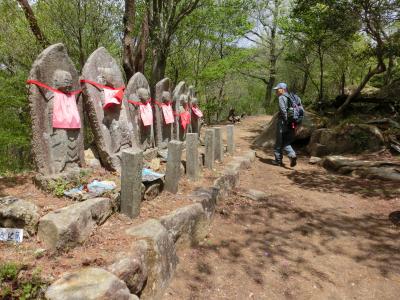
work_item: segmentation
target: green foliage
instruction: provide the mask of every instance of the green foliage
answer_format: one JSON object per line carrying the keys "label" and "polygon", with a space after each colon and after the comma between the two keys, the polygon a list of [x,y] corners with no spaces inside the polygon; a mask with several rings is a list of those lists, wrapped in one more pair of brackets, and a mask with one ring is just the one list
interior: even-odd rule
{"label": "green foliage", "polygon": [[89,171],[81,170],[78,176],[76,176],[72,178],[59,178],[50,182],[48,186],[48,191],[51,192],[54,196],[58,197],[62,197],[64,196],[64,192],[69,190],[70,189],[75,188],[88,183],[89,182],[91,173]]}
{"label": "green foliage", "polygon": [[5,263],[0,265],[0,299],[18,299],[22,300],[37,299],[44,299],[44,290],[47,284],[41,277],[41,269],[36,269],[29,273],[26,267],[15,263],[11,262],[9,263]]}

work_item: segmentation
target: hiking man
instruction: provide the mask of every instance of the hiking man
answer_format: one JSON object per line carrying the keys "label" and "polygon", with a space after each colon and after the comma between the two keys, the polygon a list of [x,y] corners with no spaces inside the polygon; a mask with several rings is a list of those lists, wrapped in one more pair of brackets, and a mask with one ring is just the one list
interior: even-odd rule
{"label": "hiking man", "polygon": [[272,164],[276,165],[283,166],[283,151],[286,152],[290,160],[290,166],[295,167],[297,163],[297,157],[295,152],[291,145],[294,137],[296,127],[301,121],[304,115],[304,110],[301,104],[301,100],[297,95],[288,92],[287,85],[284,83],[279,83],[274,89],[278,98],[279,104],[279,114],[277,123],[276,140],[274,150],[275,159]]}

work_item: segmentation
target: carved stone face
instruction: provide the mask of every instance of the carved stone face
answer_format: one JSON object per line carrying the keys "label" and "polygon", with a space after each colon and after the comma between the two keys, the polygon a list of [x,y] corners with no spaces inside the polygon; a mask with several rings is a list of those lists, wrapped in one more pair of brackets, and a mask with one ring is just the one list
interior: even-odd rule
{"label": "carved stone face", "polygon": [[185,104],[189,103],[188,102],[188,96],[186,95],[181,95],[180,97],[180,101],[182,105]]}
{"label": "carved stone face", "polygon": [[143,88],[139,88],[137,91],[137,92],[139,99],[142,103],[146,103],[149,99],[150,98],[149,91],[147,89]]}
{"label": "carved stone face", "polygon": [[118,79],[118,72],[116,72],[114,68],[105,68],[99,67],[98,70],[100,71],[101,75],[98,76],[98,82],[104,85],[114,87],[114,81],[115,83]]}
{"label": "carved stone face", "polygon": [[191,101],[193,105],[198,105],[198,99],[196,98],[192,98],[192,101]]}
{"label": "carved stone face", "polygon": [[168,102],[172,101],[171,100],[171,96],[170,92],[166,91],[165,90],[162,94],[162,101],[163,103]]}
{"label": "carved stone face", "polygon": [[53,86],[61,91],[65,93],[71,92],[72,90],[72,75],[67,71],[61,70],[57,70],[54,72],[53,79]]}

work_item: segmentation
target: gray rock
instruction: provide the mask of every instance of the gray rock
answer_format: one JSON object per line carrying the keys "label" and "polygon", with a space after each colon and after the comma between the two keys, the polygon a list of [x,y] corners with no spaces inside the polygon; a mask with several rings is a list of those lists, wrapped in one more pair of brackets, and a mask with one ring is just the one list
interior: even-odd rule
{"label": "gray rock", "polygon": [[190,197],[193,201],[201,204],[205,213],[207,218],[211,221],[215,212],[216,202],[220,192],[218,187],[211,187],[209,188],[199,188],[194,191],[190,196]]}
{"label": "gray rock", "polygon": [[319,157],[310,157],[309,162],[309,164],[317,164],[321,162],[323,160]]}
{"label": "gray rock", "polygon": [[[145,127],[140,117],[139,107],[138,107],[130,103],[128,103],[130,120],[133,124],[134,136],[134,142],[131,144],[138,146],[143,150],[155,147],[154,132],[154,125],[146,126]],[[150,89],[148,81],[142,73],[138,72],[132,76],[128,83],[124,96],[125,100],[132,100],[132,101],[145,103],[149,100],[150,96]]]}
{"label": "gray rock", "polygon": [[243,197],[244,196],[256,201],[265,200],[267,198],[267,194],[264,192],[258,190],[252,189],[248,189],[243,193]]}
{"label": "gray rock", "polygon": [[[53,116],[54,92],[48,90],[31,83],[28,90],[28,94],[32,124],[32,148],[33,158],[37,171],[44,175],[51,175],[56,174],[84,166],[83,120],[82,96],[76,95],[76,103],[81,122],[81,129],[69,129],[53,128]],[[47,48],[36,58],[29,75],[29,80],[35,80],[54,88],[74,91],[80,89],[79,76],[77,71],[67,53],[66,47],[60,43]]]}
{"label": "gray rock", "polygon": [[[102,109],[105,102],[105,95],[104,88],[100,88],[88,83],[83,83],[85,106],[88,115],[91,128],[95,138],[96,147],[103,166],[110,170],[120,170],[121,160],[121,151],[131,147],[134,133],[132,121],[128,118],[128,104],[126,99],[122,99],[121,105],[114,105],[114,107],[109,109]],[[112,88],[119,88],[125,86],[122,73],[117,63],[104,47],[100,47],[90,55],[82,71],[82,79],[88,80]]]}
{"label": "gray rock", "polygon": [[133,236],[138,240],[145,240],[148,244],[150,246],[146,255],[147,259],[146,263],[148,268],[149,275],[148,276],[146,285],[141,294],[141,299],[161,299],[164,292],[176,268],[178,261],[175,248],[174,243],[167,231],[158,220],[151,219],[140,225],[127,229],[126,233]]}
{"label": "gray rock", "polygon": [[[275,144],[276,132],[278,118],[278,114],[275,114],[270,123],[266,126],[261,134],[253,141],[253,145],[260,147],[273,148]],[[320,121],[317,115],[310,112],[306,111],[303,121],[301,125],[296,131],[295,140],[300,140],[310,138],[313,133],[319,126]]]}
{"label": "gray rock", "polygon": [[187,206],[178,209],[168,215],[161,218],[160,220],[161,224],[165,227],[174,241],[182,247],[187,245],[194,246],[204,239],[209,232],[210,222],[206,215],[202,205],[199,203]]}
{"label": "gray rock", "polygon": [[37,227],[39,220],[39,211],[38,207],[34,204],[30,202],[13,197],[8,196],[0,198],[0,227],[9,228],[17,228],[26,230],[28,234],[32,235],[36,233]]}
{"label": "gray rock", "polygon": [[384,139],[382,134],[377,127],[371,125],[361,124],[354,125],[354,123],[346,126],[334,129],[319,129],[314,132],[311,138],[308,146],[308,150],[312,156],[322,156],[336,154],[352,153],[373,152],[380,150],[384,145]]}
{"label": "gray rock", "polygon": [[233,163],[237,163],[240,164],[240,168],[243,169],[250,169],[251,167],[251,159],[247,157],[243,156],[239,156],[241,157],[233,157]]}
{"label": "gray rock", "polygon": [[228,196],[229,192],[239,184],[239,171],[237,170],[233,170],[227,169],[229,170],[224,170],[222,175],[217,179],[216,179],[214,183],[214,187],[218,188],[220,194],[218,199]]}
{"label": "gray rock", "polygon": [[123,253],[119,254],[119,258],[111,265],[106,269],[115,275],[120,279],[125,282],[131,293],[135,294],[139,294],[142,290],[146,283],[148,275],[148,271],[146,263],[147,258],[146,256],[148,248],[149,247],[146,241],[140,240],[134,243],[130,249],[128,253]]}
{"label": "gray rock", "polygon": [[249,162],[254,162],[256,158],[256,151],[250,150],[246,152],[243,155],[243,157],[247,158],[251,161]]}
{"label": "gray rock", "polygon": [[343,174],[353,174],[364,178],[396,181],[400,181],[400,163],[396,163],[385,161],[368,161],[358,160],[341,156],[327,156],[323,161],[323,167],[330,170]]}
{"label": "gray rock", "polygon": [[99,268],[85,268],[74,272],[64,274],[61,278],[52,284],[47,290],[45,294],[46,299],[51,300],[103,300],[107,299],[112,300],[128,300],[135,299],[130,293],[125,283],[111,273]]}
{"label": "gray rock", "polygon": [[58,250],[67,250],[86,240],[96,225],[102,225],[112,213],[112,203],[110,199],[106,198],[94,198],[78,203],[69,206],[50,213],[41,218],[39,222],[38,233],[39,238],[44,242],[47,247]]}

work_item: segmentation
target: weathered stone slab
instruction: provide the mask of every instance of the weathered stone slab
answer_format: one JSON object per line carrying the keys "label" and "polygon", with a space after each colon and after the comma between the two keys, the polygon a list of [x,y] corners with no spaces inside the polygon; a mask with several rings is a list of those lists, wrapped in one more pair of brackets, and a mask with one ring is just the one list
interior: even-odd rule
{"label": "weathered stone slab", "polygon": [[216,205],[219,194],[220,193],[219,188],[215,187],[211,187],[209,188],[199,188],[194,191],[191,195],[190,197],[193,201],[201,204],[208,220],[211,221],[214,215]]}
{"label": "weathered stone slab", "polygon": [[243,196],[244,196],[256,201],[264,200],[266,199],[268,195],[265,192],[253,189],[248,189],[244,191]]}
{"label": "weathered stone slab", "polygon": [[173,138],[174,123],[166,124],[166,123],[162,109],[159,105],[164,106],[172,105],[172,97],[171,92],[172,84],[170,78],[166,78],[157,83],[156,88],[155,94],[155,99],[157,102],[154,107],[155,117],[155,132],[156,144],[159,149],[163,149],[168,146],[168,142],[172,140]]}
{"label": "weathered stone slab", "polygon": [[244,157],[250,160],[250,162],[254,162],[256,158],[256,151],[250,150],[246,152],[243,154],[243,158]]}
{"label": "weathered stone slab", "polygon": [[38,207],[34,204],[30,202],[13,197],[9,196],[0,198],[0,227],[9,228],[15,228],[22,229],[26,230],[28,234],[35,234],[39,220],[39,211]]}
{"label": "weathered stone slab", "polygon": [[[186,95],[188,91],[187,84],[183,81],[182,81],[178,83],[173,92],[173,111],[179,113],[181,110],[181,102],[182,96]],[[182,135],[182,129],[180,123],[180,118],[178,114],[175,116],[174,131],[174,139],[179,140]]]}
{"label": "weathered stone slab", "polygon": [[222,162],[223,160],[223,149],[222,132],[221,127],[215,127],[214,130],[215,134],[214,135],[214,159],[217,161]]}
{"label": "weathered stone slab", "polygon": [[234,155],[235,149],[234,132],[234,125],[228,125],[226,126],[227,140],[227,150],[230,155]]}
{"label": "weathered stone slab", "polygon": [[103,166],[110,170],[120,170],[121,160],[121,150],[132,147],[132,142],[134,133],[132,121],[129,117],[127,98],[122,99],[121,104],[113,103],[107,108],[102,108],[112,99],[117,102],[115,98],[110,98],[113,92],[115,94],[120,90],[112,90],[126,87],[125,86],[122,73],[117,63],[104,47],[99,48],[90,55],[82,71],[82,78],[87,82],[83,82],[85,107],[89,118],[89,122],[91,127],[99,156]]}
{"label": "weathered stone slab", "polygon": [[148,243],[144,240],[135,241],[128,251],[118,254],[119,258],[111,265],[106,269],[115,275],[120,279],[125,282],[131,293],[135,294],[139,294],[145,286],[147,280],[148,274],[148,269],[146,264],[148,247]]}
{"label": "weathered stone slab", "polygon": [[147,241],[150,247],[149,247],[147,255],[147,264],[149,273],[146,286],[145,287],[141,294],[141,299],[161,299],[164,292],[176,268],[178,261],[175,248],[174,243],[167,231],[158,220],[151,219],[140,225],[128,229],[126,233],[133,236],[137,239]]}
{"label": "weathered stone slab", "polygon": [[181,172],[180,167],[181,169],[181,159],[183,148],[183,143],[178,141],[170,141],[168,147],[168,154],[166,170],[165,181],[165,190],[176,194],[178,191],[180,176]]}
{"label": "weathered stone slab", "polygon": [[205,167],[212,170],[214,166],[214,136],[215,134],[214,129],[207,129],[205,135]]}
{"label": "weathered stone slab", "polygon": [[228,196],[228,193],[239,184],[239,171],[237,170],[230,170],[228,169],[223,171],[223,173],[219,178],[215,180],[214,185],[216,187],[219,189],[220,198],[224,198],[224,197]]}
{"label": "weathered stone slab", "polygon": [[103,300],[107,299],[112,300],[131,300],[135,299],[134,295],[131,295],[125,283],[116,277],[115,275],[100,268],[94,268],[85,268],[77,271],[64,274],[61,278],[52,284],[47,290],[45,294],[46,299],[51,300]]}
{"label": "weathered stone slab", "polygon": [[[125,93],[124,97],[128,102],[129,112],[130,119],[133,125],[134,135],[134,140],[131,145],[137,145],[143,150],[155,147],[154,132],[154,128],[153,124],[148,126],[144,126],[143,122],[140,115],[140,110],[139,105],[133,104],[129,101],[145,104],[150,100],[150,89],[148,81],[142,73],[138,72],[132,76],[128,83]],[[154,114],[153,116],[153,123],[154,121]]]}
{"label": "weathered stone slab", "polygon": [[161,218],[160,220],[161,224],[165,227],[171,236],[175,243],[179,243],[180,247],[187,245],[194,246],[196,245],[205,238],[209,231],[210,221],[207,217],[203,208],[202,204],[198,203],[191,205],[180,208],[176,210],[170,214]]}
{"label": "weathered stone slab", "polygon": [[241,157],[234,157],[233,159],[233,163],[236,163],[240,164],[240,168],[243,169],[247,169],[251,168],[251,159],[247,157],[243,156],[239,156]]}
{"label": "weathered stone slab", "polygon": [[[53,128],[53,108],[55,101],[55,92],[33,84],[29,84],[28,94],[32,124],[32,150],[34,162],[37,170],[44,175],[53,175],[79,168],[84,165],[83,122],[82,98],[78,93],[75,97],[76,103],[69,104],[77,107],[81,125],[81,129],[69,129]],[[36,58],[29,75],[29,80],[35,80],[57,90],[66,93],[79,90],[80,88],[78,73],[67,53],[65,46],[60,43],[47,48]]]}
{"label": "weathered stone slab", "polygon": [[142,197],[142,180],[143,158],[143,151],[136,149],[129,150],[124,150],[122,153],[121,186],[121,212],[131,218],[137,217],[140,213],[140,208]]}
{"label": "weathered stone slab", "polygon": [[198,134],[196,133],[188,133],[187,135],[186,146],[186,172],[189,179],[193,181],[197,181],[199,179],[200,173],[199,155],[198,148]]}
{"label": "weathered stone slab", "polygon": [[106,198],[94,198],[65,207],[50,213],[40,219],[38,229],[38,236],[46,245],[48,247],[54,250],[67,250],[86,240],[96,225],[102,225],[112,213],[112,203],[110,199]]}

